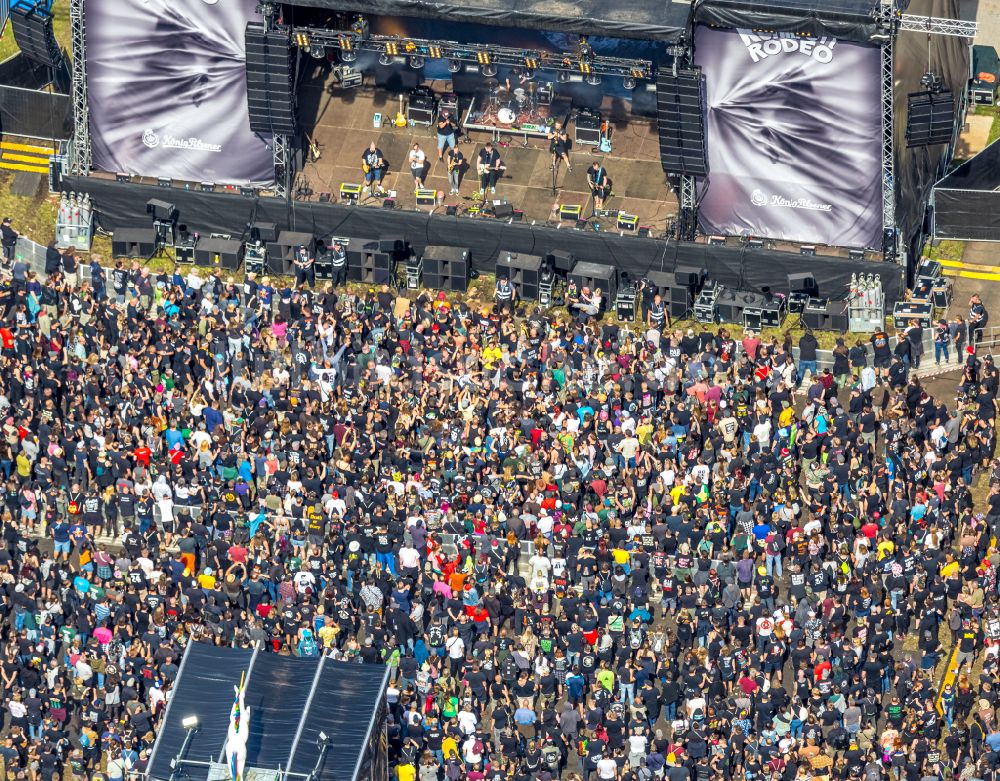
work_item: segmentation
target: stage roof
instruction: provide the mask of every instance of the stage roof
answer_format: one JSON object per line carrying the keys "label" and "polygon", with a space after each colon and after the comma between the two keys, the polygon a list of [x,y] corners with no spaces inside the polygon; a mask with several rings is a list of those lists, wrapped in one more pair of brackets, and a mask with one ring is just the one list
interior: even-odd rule
{"label": "stage roof", "polygon": [[666,0],[630,0],[626,3],[617,3],[606,0],[296,0],[285,5],[327,9],[383,16],[407,16],[551,31],[641,39],[662,39],[674,37],[688,26],[691,4]]}
{"label": "stage roof", "polygon": [[826,35],[856,41],[866,41],[875,30],[874,16],[877,5],[876,0],[694,0],[694,21],[729,28],[748,28],[781,32],[809,33],[818,36]]}
{"label": "stage roof", "polygon": [[[342,663],[323,658],[299,658],[242,649],[233,649],[192,642],[187,649],[149,763],[148,778],[162,781],[171,777],[170,763],[182,749],[187,732],[180,722],[195,715],[200,723],[184,753],[184,760],[205,762],[222,760],[236,684],[246,672],[245,704],[251,715],[246,762],[247,768],[277,769],[305,775],[311,772],[319,758],[318,735],[323,730],[331,741],[315,781],[350,781],[365,752],[369,728],[382,703],[387,671],[384,666]],[[182,777],[187,781],[206,781],[210,769],[200,764],[184,764]]]}

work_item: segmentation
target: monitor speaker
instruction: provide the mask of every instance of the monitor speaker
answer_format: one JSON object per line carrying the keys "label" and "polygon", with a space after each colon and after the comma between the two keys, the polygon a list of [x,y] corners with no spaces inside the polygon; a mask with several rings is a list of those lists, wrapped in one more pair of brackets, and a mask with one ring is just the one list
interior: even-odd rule
{"label": "monitor speaker", "polygon": [[704,123],[704,101],[703,78],[700,68],[679,70],[675,77],[669,68],[658,72],[656,90],[658,130],[661,162],[664,172],[684,175],[707,176],[707,166]]}
{"label": "monitor speaker", "polygon": [[790,273],[786,275],[790,293],[802,293],[814,297],[818,297],[819,291],[819,287],[813,274],[809,272],[803,273]]}

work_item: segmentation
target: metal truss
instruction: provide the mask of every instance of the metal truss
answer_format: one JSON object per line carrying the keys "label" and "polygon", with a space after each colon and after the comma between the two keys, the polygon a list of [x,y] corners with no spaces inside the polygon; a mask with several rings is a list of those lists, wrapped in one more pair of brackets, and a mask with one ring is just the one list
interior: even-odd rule
{"label": "metal truss", "polygon": [[653,63],[649,60],[621,58],[597,55],[591,52],[585,55],[581,51],[556,53],[521,49],[495,45],[400,37],[393,35],[363,34],[356,30],[335,30],[322,28],[293,26],[289,27],[294,45],[304,48],[319,46],[339,49],[343,52],[371,51],[392,57],[422,57],[430,59],[446,59],[469,64],[516,66],[530,70],[542,68],[586,74],[603,75],[635,79],[650,79],[653,73]]}
{"label": "metal truss", "polygon": [[288,136],[275,134],[273,138],[273,162],[275,174],[275,195],[284,199],[287,195],[288,183],[290,175],[289,166],[290,155],[289,151],[290,145]]}
{"label": "metal truss", "polygon": [[678,222],[678,240],[691,241],[695,238],[697,224],[696,179],[694,175],[681,175],[680,180],[680,218]]}
{"label": "metal truss", "polygon": [[882,119],[881,156],[882,219],[883,231],[895,232],[896,203],[895,190],[894,89],[894,27],[895,5],[894,0],[880,0],[878,8],[878,21],[880,29],[885,35],[881,48],[881,97]]}
{"label": "metal truss", "polygon": [[72,68],[71,91],[74,125],[70,155],[70,171],[77,175],[89,175],[92,164],[86,65],[86,44],[84,0],[70,0],[70,15],[72,58]]}
{"label": "metal truss", "polygon": [[910,31],[961,37],[974,38],[978,29],[977,21],[968,21],[903,14],[899,20],[899,31]]}

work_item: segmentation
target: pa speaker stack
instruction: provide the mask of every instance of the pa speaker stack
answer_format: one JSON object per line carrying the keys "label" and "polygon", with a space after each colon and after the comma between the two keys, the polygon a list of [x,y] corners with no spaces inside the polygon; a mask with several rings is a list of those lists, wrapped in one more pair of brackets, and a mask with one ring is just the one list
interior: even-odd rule
{"label": "pa speaker stack", "polygon": [[647,274],[648,285],[644,294],[644,308],[648,309],[655,295],[659,294],[672,319],[684,318],[692,310],[694,298],[694,291],[699,288],[704,280],[700,269],[686,269],[679,267],[673,274],[662,272],[652,271]]}
{"label": "pa speaker stack", "polygon": [[406,254],[406,244],[402,238],[386,238],[374,241],[352,240],[348,243],[347,255],[348,265],[348,280],[371,284],[388,284],[395,276],[396,263]]}
{"label": "pa speaker stack", "polygon": [[541,256],[528,255],[513,253],[501,253],[496,265],[495,274],[497,279],[508,279],[514,287],[519,299],[535,301],[539,299],[539,286],[543,261]]}
{"label": "pa speaker stack", "polygon": [[932,92],[928,91],[909,94],[907,99],[908,107],[906,134],[907,147],[916,147],[950,143],[952,139],[955,117],[954,97],[952,91],[942,91]]}
{"label": "pa speaker stack", "polygon": [[245,32],[248,105],[251,130],[257,133],[284,135],[294,135],[296,130],[294,87],[295,54],[288,31],[266,31],[262,23],[247,23]]}
{"label": "pa speaker stack", "polygon": [[700,68],[681,69],[675,77],[669,69],[662,69],[657,76],[657,111],[661,164],[664,171],[668,173],[705,177],[707,173],[704,120],[703,78]]}
{"label": "pa speaker stack", "polygon": [[21,2],[10,8],[10,17],[13,34],[19,49],[25,57],[39,64],[55,68],[62,64],[62,54],[54,35],[52,15],[42,7],[28,2]]}
{"label": "pa speaker stack", "polygon": [[432,289],[463,292],[467,290],[471,266],[471,253],[469,249],[435,245],[426,247],[422,257],[422,281],[425,286]]}
{"label": "pa speaker stack", "polygon": [[308,253],[313,257],[315,250],[315,237],[311,234],[302,232],[281,231],[278,235],[276,240],[267,243],[268,270],[273,274],[289,275],[294,273],[294,261],[298,247],[305,247]]}
{"label": "pa speaker stack", "polygon": [[156,247],[156,232],[152,226],[130,228],[117,228],[112,235],[112,256],[116,258],[122,257],[133,258],[149,258],[154,254]]}
{"label": "pa speaker stack", "polygon": [[238,239],[212,238],[200,237],[195,245],[194,250],[194,261],[196,265],[205,267],[220,268],[231,270],[239,270],[242,261],[244,246],[242,241]]}
{"label": "pa speaker stack", "polygon": [[577,290],[581,291],[585,287],[592,291],[600,289],[602,293],[602,301],[605,308],[613,306],[617,293],[617,272],[614,266],[586,261],[578,261],[568,276],[569,282],[576,285]]}

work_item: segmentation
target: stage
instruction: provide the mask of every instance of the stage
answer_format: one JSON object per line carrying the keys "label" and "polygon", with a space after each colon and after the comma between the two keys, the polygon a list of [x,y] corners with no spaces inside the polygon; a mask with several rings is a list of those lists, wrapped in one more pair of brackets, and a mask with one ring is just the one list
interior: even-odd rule
{"label": "stage", "polygon": [[[461,196],[450,196],[446,163],[437,161],[436,130],[433,125],[396,127],[390,122],[399,109],[399,95],[376,85],[377,76],[367,76],[362,86],[350,89],[340,88],[326,63],[312,60],[298,91],[298,114],[304,130],[321,152],[318,161],[306,160],[293,186],[296,200],[317,200],[324,191],[337,200],[342,182],[362,184],[361,154],[373,140],[381,150],[389,166],[382,187],[395,193],[395,208],[444,214],[451,205],[459,216],[478,206],[475,161],[478,151],[496,135],[489,130],[470,130],[458,145],[469,164],[461,181]],[[655,119],[628,114],[625,100],[605,95],[599,105],[601,116],[609,120],[613,151],[602,155],[595,146],[571,144],[572,172],[560,165],[556,175],[556,196],[552,190],[553,180],[548,141],[541,133],[524,133],[500,125],[498,150],[507,169],[490,200],[506,200],[529,223],[558,223],[558,204],[576,204],[588,218],[593,210],[585,169],[595,160],[599,160],[613,181],[613,196],[605,205],[606,210],[634,214],[653,237],[663,237],[677,212],[677,197],[669,191],[659,158],[659,145]],[[424,187],[445,193],[442,205],[436,207],[418,206],[407,156],[414,142],[427,154]],[[438,95],[450,93],[453,86],[451,81],[423,82]],[[466,119],[472,95],[459,94],[459,120]],[[600,230],[615,230],[615,218],[594,218]],[[360,206],[382,208],[382,199],[369,196]],[[562,100],[558,117],[573,116],[568,100]],[[375,112],[384,118],[381,129],[372,127]],[[568,130],[572,141],[575,123],[569,121]]]}

